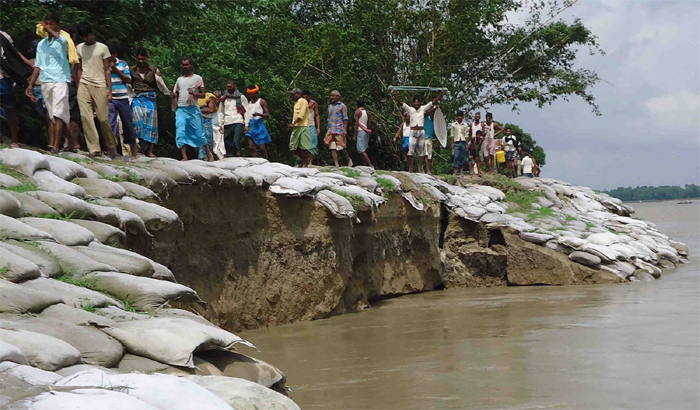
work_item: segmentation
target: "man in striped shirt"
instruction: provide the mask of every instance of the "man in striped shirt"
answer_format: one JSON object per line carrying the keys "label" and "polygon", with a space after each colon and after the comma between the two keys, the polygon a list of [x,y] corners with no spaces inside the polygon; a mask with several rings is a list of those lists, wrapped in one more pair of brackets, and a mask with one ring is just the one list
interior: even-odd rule
{"label": "man in striped shirt", "polygon": [[[132,111],[130,105],[127,84],[131,84],[131,74],[127,62],[118,58],[119,53],[122,48],[121,44],[116,40],[112,40],[107,43],[111,56],[109,64],[110,68],[112,87],[112,100],[109,104],[109,121],[113,132],[115,136],[119,136],[119,126],[117,116],[121,119],[123,134],[123,142],[129,145],[129,150],[132,159],[138,158],[138,149],[133,128]],[[123,155],[125,152],[124,147],[122,146]]]}
{"label": "man in striped shirt", "polygon": [[333,90],[330,95],[331,103],[328,107],[328,125],[326,137],[324,139],[324,143],[328,146],[331,151],[335,166],[339,168],[338,155],[339,150],[343,152],[348,162],[348,166],[352,167],[353,163],[346,149],[347,145],[346,141],[348,120],[347,107],[340,100],[340,94],[338,90]]}

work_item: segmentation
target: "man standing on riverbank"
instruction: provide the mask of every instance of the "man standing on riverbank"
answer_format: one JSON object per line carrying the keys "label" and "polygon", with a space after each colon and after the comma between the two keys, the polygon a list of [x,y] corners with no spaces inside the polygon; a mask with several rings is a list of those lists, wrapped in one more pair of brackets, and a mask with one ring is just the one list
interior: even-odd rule
{"label": "man standing on riverbank", "polygon": [[67,50],[68,42],[66,38],[59,34],[60,30],[60,18],[57,14],[53,13],[46,16],[44,21],[40,23],[48,34],[47,38],[42,39],[37,46],[37,50],[34,70],[25,93],[33,102],[37,100],[33,92],[37,77],[41,82],[42,94],[47,111],[51,153],[58,153],[59,145],[64,128],[68,126],[70,119],[68,95],[68,84],[71,80],[71,76]]}
{"label": "man standing on riverbank", "polygon": [[[109,104],[109,119],[113,134],[119,136],[119,123],[118,118],[121,120],[124,143],[129,145],[129,151],[132,159],[138,158],[138,151],[133,129],[133,118],[127,88],[127,84],[131,84],[131,75],[128,64],[125,61],[118,58],[119,53],[122,48],[120,43],[115,40],[111,40],[107,45],[111,55],[109,62],[111,72],[112,86],[112,100]],[[123,155],[126,151],[122,145]]]}
{"label": "man standing on riverbank", "polygon": [[426,157],[425,150],[425,142],[424,119],[427,111],[443,97],[445,93],[444,89],[440,95],[426,105],[422,105],[419,96],[413,97],[413,107],[401,101],[394,89],[391,89],[391,93],[395,101],[405,111],[409,113],[411,120],[411,134],[409,140],[408,158],[409,172],[413,172],[414,156],[417,153],[421,161],[424,162]]}
{"label": "man standing on riverbank", "polygon": [[339,168],[338,152],[343,152],[350,168],[354,165],[347,151],[347,144],[346,140],[347,136],[348,116],[346,105],[340,101],[340,94],[338,90],[333,90],[330,95],[331,103],[328,107],[328,120],[327,133],[324,139],[324,143],[328,146],[331,151],[335,166]]}
{"label": "man standing on riverbank", "polygon": [[424,164],[426,173],[431,174],[432,157],[433,153],[433,144],[435,135],[434,122],[434,112],[440,107],[436,105],[427,111],[424,119],[425,143],[425,159]]}
{"label": "man standing on riverbank", "polygon": [[268,156],[266,149],[266,144],[272,141],[269,133],[265,125],[263,120],[268,119],[270,115],[267,101],[259,97],[259,86],[250,84],[247,88],[247,92],[251,99],[248,105],[248,112],[246,116],[246,134],[248,138],[249,149],[254,157],[258,156],[256,147],[260,149],[262,155],[266,160]]}
{"label": "man standing on riverbank", "polygon": [[132,88],[135,94],[132,104],[132,109],[134,129],[134,133],[140,142],[147,144],[146,152],[148,157],[155,157],[154,152],[154,147],[157,143],[159,138],[158,122],[156,98],[156,90],[159,89],[166,95],[171,95],[162,79],[160,71],[154,66],[148,63],[149,58],[147,49],[141,47],[136,50],[137,65],[131,67],[132,79]]}
{"label": "man standing on riverbank", "polygon": [[509,126],[505,130],[505,135],[503,139],[503,142],[505,146],[504,150],[508,168],[509,176],[513,178],[517,177],[518,159],[518,153],[521,149],[520,147],[520,143],[515,135],[512,134],[512,130]]}
{"label": "man standing on riverbank", "polygon": [[469,153],[472,158],[472,162],[476,165],[478,175],[482,177],[483,170],[482,163],[479,155],[482,147],[484,130],[485,130],[484,124],[480,123],[480,112],[475,112],[474,121],[469,126],[469,133],[470,137],[469,148]]}
{"label": "man standing on riverbank", "polygon": [[464,111],[457,111],[455,121],[450,126],[450,132],[452,140],[453,162],[454,175],[463,175],[464,168],[468,163],[468,157],[467,142],[469,134],[469,125],[463,121],[464,119]]}
{"label": "man standing on riverbank", "polygon": [[294,152],[300,157],[301,167],[307,167],[311,156],[310,152],[311,146],[311,138],[308,126],[308,121],[309,113],[308,102],[303,98],[301,98],[302,91],[298,88],[294,88],[291,92],[292,100],[295,101],[292,120],[288,127],[292,130],[290,140],[289,147],[290,151]]}
{"label": "man standing on riverbank", "polygon": [[189,57],[184,57],[182,61],[183,76],[178,78],[173,91],[173,101],[177,100],[176,119],[176,146],[181,149],[182,161],[188,160],[186,150],[187,146],[198,148],[204,146],[208,160],[213,161],[213,155],[208,146],[203,126],[202,114],[198,104],[198,99],[205,97],[205,91],[202,77],[193,73],[193,60]]}
{"label": "man standing on riverbank", "polygon": [[[198,99],[198,105],[202,114],[203,126],[207,142],[206,145],[213,154],[214,151],[214,132],[212,122],[214,113],[217,113],[218,109],[218,98],[214,93],[205,92],[205,97]],[[208,160],[205,146],[203,146],[198,148],[198,159],[205,161]]]}
{"label": "man standing on riverbank", "polygon": [[88,22],[83,21],[78,24],[77,29],[78,36],[82,37],[84,42],[78,45],[77,49],[80,60],[78,71],[78,103],[81,115],[83,130],[90,157],[101,155],[102,150],[99,135],[94,120],[93,109],[96,114],[104,140],[106,150],[112,159],[116,156],[116,139],[111,127],[109,119],[109,104],[112,100],[112,88],[110,66],[111,55],[108,48],[105,44],[96,41],[92,25]]}
{"label": "man standing on riverbank", "polygon": [[318,135],[320,135],[320,124],[321,126],[320,114],[317,102],[311,98],[309,90],[302,90],[302,97],[307,100],[309,109],[309,128],[311,139],[311,145],[309,165],[312,165],[314,157],[317,153],[318,141]]}
{"label": "man standing on riverbank", "polygon": [[364,107],[365,103],[363,99],[359,99],[357,102],[358,107],[354,115],[355,124],[356,124],[354,135],[356,141],[357,150],[361,157],[364,165],[374,168],[367,153],[371,131],[369,127],[369,115],[367,111]]}
{"label": "man standing on riverbank", "polygon": [[503,132],[503,128],[498,123],[493,121],[493,115],[487,111],[486,116],[486,122],[483,126],[484,135],[483,152],[489,171],[492,176],[495,172],[495,161],[496,147],[495,140],[498,135]]}
{"label": "man standing on riverbank", "polygon": [[248,106],[248,99],[238,90],[236,81],[232,79],[227,81],[227,89],[219,100],[218,118],[220,130],[224,135],[224,141],[228,157],[242,155],[243,141],[245,137],[245,116]]}

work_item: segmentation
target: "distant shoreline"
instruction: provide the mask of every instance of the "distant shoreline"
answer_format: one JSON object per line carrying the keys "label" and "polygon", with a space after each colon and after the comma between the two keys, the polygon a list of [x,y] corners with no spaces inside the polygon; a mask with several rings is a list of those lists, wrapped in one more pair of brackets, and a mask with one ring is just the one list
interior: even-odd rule
{"label": "distant shoreline", "polygon": [[655,200],[641,200],[627,201],[623,201],[623,203],[630,204],[640,203],[663,202],[671,202],[692,201],[700,201],[700,198],[685,198],[681,199],[677,199]]}

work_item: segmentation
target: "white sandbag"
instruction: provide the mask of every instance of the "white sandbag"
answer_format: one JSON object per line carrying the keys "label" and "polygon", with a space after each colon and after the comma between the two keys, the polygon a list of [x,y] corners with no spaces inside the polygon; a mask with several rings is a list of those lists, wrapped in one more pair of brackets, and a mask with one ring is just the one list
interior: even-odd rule
{"label": "white sandbag", "polygon": [[23,223],[50,234],[55,238],[57,242],[63,245],[70,246],[86,245],[95,240],[95,238],[91,231],[66,221],[47,218],[42,218],[29,217],[20,219]]}
{"label": "white sandbag", "polygon": [[[59,303],[63,303],[60,296],[23,287],[22,285],[16,284],[0,278],[0,313],[10,313],[21,314],[29,312],[32,313],[38,313],[47,307]],[[39,277],[37,280],[43,279]]]}
{"label": "white sandbag", "polygon": [[316,201],[318,202],[330,211],[336,218],[351,218],[355,216],[355,212],[351,203],[344,197],[329,190],[322,190],[316,194]]}
{"label": "white sandbag", "polygon": [[0,187],[4,188],[9,187],[19,186],[23,183],[13,177],[4,173],[0,172]]}
{"label": "white sandbag", "polygon": [[119,342],[92,326],[79,326],[65,321],[32,317],[10,322],[0,321],[0,328],[8,330],[20,330],[33,332],[62,340],[80,351],[83,363],[107,367],[115,366],[124,354],[124,348]]}
{"label": "white sandbag", "polygon": [[54,384],[63,377],[55,373],[43,370],[33,367],[27,365],[14,363],[10,361],[2,361],[0,364],[0,373],[4,373],[8,374],[34,386],[46,386]]}
{"label": "white sandbag", "polygon": [[158,198],[157,194],[149,188],[130,182],[125,181],[117,183],[126,191],[127,195],[140,200],[149,200]]}
{"label": "white sandbag", "polygon": [[77,184],[85,190],[89,196],[103,198],[121,198],[126,195],[126,191],[122,186],[115,182],[110,181],[106,179],[76,178],[73,183]]}
{"label": "white sandbag", "polygon": [[94,161],[90,161],[85,163],[85,167],[94,171],[106,178],[110,178],[129,179],[129,174],[122,170],[103,163]]}
{"label": "white sandbag", "polygon": [[[171,177],[169,173],[161,169],[155,168],[151,169],[147,168],[138,168],[137,172],[138,172],[140,178],[133,182],[138,182],[147,186],[158,192],[166,191],[177,186],[178,182]],[[133,173],[137,170],[131,167],[130,172]]]}
{"label": "white sandbag", "polygon": [[15,283],[36,278],[40,276],[41,274],[38,266],[29,260],[26,259],[13,253],[4,247],[0,247],[0,277]]}
{"label": "white sandbag", "polygon": [[46,240],[55,241],[55,238],[50,234],[44,231],[35,228],[13,218],[0,214],[0,240],[14,239],[21,240]]}
{"label": "white sandbag", "polygon": [[298,168],[290,166],[286,164],[274,162],[270,162],[266,164],[272,168],[279,169],[285,173],[295,177],[310,177],[315,175],[321,172],[315,168]]}
{"label": "white sandbag", "polygon": [[68,181],[73,179],[77,176],[71,167],[66,165],[65,162],[72,162],[67,160],[56,157],[50,155],[46,155],[45,158],[49,165],[49,169],[53,174],[62,179]]}
{"label": "white sandbag", "polygon": [[66,377],[85,371],[89,371],[98,370],[103,372],[106,374],[118,374],[119,372],[100,366],[91,365],[85,364],[75,364],[77,365],[68,366],[54,372],[62,377]]}
{"label": "white sandbag", "polygon": [[576,250],[588,250],[583,247],[588,243],[586,240],[575,237],[567,236],[562,236],[557,239],[558,243],[567,246]]}
{"label": "white sandbag", "polygon": [[12,410],[117,410],[161,410],[160,408],[152,406],[138,399],[119,391],[124,386],[114,386],[114,390],[104,389],[77,389],[69,391],[59,391],[45,392],[31,398],[18,403]]}
{"label": "white sandbag", "polygon": [[400,195],[415,209],[419,211],[423,211],[425,207],[424,203],[419,201],[415,198],[411,192],[400,192]]}
{"label": "white sandbag", "polygon": [[591,243],[598,245],[605,246],[609,246],[614,243],[618,243],[619,241],[618,235],[613,233],[609,232],[607,233],[597,233],[589,235],[586,239]]}
{"label": "white sandbag", "polygon": [[466,186],[467,190],[471,192],[475,192],[488,197],[492,201],[506,201],[506,197],[503,192],[496,188],[484,185],[476,185],[470,184]]}
{"label": "white sandbag", "polygon": [[67,181],[55,175],[51,172],[47,170],[38,170],[32,177],[32,179],[38,188],[45,191],[61,193],[77,197],[84,197],[87,195],[85,190],[81,187],[73,183]]}
{"label": "white sandbag", "polygon": [[75,348],[69,344],[56,338],[42,334],[23,330],[9,330],[0,328],[0,339],[17,347],[25,354],[29,365],[48,371],[55,371],[61,368],[75,364],[80,362],[80,352]]}
{"label": "white sandbag", "polygon": [[200,301],[193,289],[179,284],[150,278],[134,276],[119,273],[107,272],[102,272],[89,276],[94,278],[98,287],[122,300],[126,300],[136,309],[140,311],[152,311],[162,306],[169,301],[191,302]]}
{"label": "white sandbag", "polygon": [[38,278],[33,280],[21,283],[20,286],[27,290],[33,290],[57,299],[66,305],[81,309],[90,308],[96,308],[110,306],[116,306],[123,309],[121,302],[99,292],[81,286],[77,286],[57,280],[45,278]]}
{"label": "white sandbag", "polygon": [[623,260],[628,261],[636,258],[636,251],[634,248],[624,244],[619,243],[615,243],[610,246],[610,248],[618,252],[622,257],[618,257],[618,260]]}
{"label": "white sandbag", "polygon": [[232,172],[237,179],[239,184],[246,187],[261,187],[264,181],[262,176],[255,172],[250,170],[248,166],[234,169]]}
{"label": "white sandbag", "polygon": [[211,392],[223,400],[236,410],[300,410],[299,406],[289,398],[272,390],[253,382],[244,379],[218,376],[200,376],[195,375],[184,377],[185,379],[195,383]]}
{"label": "white sandbag", "polygon": [[42,191],[31,191],[26,194],[43,202],[52,208],[61,215],[80,219],[85,218],[89,218],[94,216],[90,204],[78,198],[63,193]]}
{"label": "white sandbag", "polygon": [[357,185],[371,192],[375,192],[378,186],[379,186],[378,182],[374,179],[370,177],[359,177],[355,178]]}
{"label": "white sandbag", "polygon": [[6,191],[0,190],[0,214],[15,218],[19,218],[25,215],[21,202],[8,192]]}
{"label": "white sandbag", "polygon": [[603,262],[612,262],[616,260],[622,256],[617,251],[610,247],[588,243],[586,243],[581,250],[582,250],[600,257]]}
{"label": "white sandbag", "polygon": [[255,348],[250,343],[232,333],[188,319],[180,318],[154,318],[150,319],[122,322],[102,330],[122,343],[129,353],[149,358],[169,365],[193,368],[194,364],[193,356],[194,352],[211,349],[231,349],[236,344],[240,343]]}
{"label": "white sandbag", "polygon": [[115,322],[108,318],[85,310],[80,308],[72,307],[66,304],[57,304],[48,307],[41,312],[38,317],[40,319],[56,321],[56,320],[68,322],[74,325],[85,326],[90,326],[93,324],[100,326],[110,326],[117,322]]}
{"label": "white sandbag", "polygon": [[36,216],[57,215],[58,213],[52,208],[48,205],[41,201],[25,193],[14,192],[10,191],[5,191],[19,201],[24,214],[23,216]]}
{"label": "white sandbag", "polygon": [[0,162],[8,166],[13,168],[27,176],[31,177],[38,170],[47,170],[50,168],[49,164],[44,155],[34,151],[19,148],[11,149],[8,148],[0,150]]}
{"label": "white sandbag", "polygon": [[198,183],[212,183],[222,178],[226,178],[227,171],[222,170],[218,168],[204,166],[197,163],[197,160],[193,160],[189,161],[183,161],[178,166],[187,172],[191,178],[192,178]]}
{"label": "white sandbag", "polygon": [[351,185],[347,186],[336,186],[331,189],[337,193],[344,193],[348,195],[352,195],[357,196],[362,198],[365,204],[371,207],[377,207],[383,204],[386,200],[382,197],[371,193],[355,185]]}
{"label": "white sandbag", "polygon": [[98,262],[105,263],[115,268],[119,272],[137,276],[142,276],[151,277],[155,270],[148,259],[134,252],[105,245],[94,242],[87,246],[76,246],[71,248],[80,252]]}
{"label": "white sandbag", "polygon": [[105,263],[98,262],[75,250],[71,247],[52,242],[40,241],[38,244],[40,250],[52,256],[59,264],[63,273],[67,273],[77,277],[81,277],[89,273],[99,271],[117,271],[117,269]]}
{"label": "white sandbag", "polygon": [[151,236],[151,235],[148,231],[144,222],[139,216],[134,213],[114,207],[95,204],[91,204],[92,211],[98,221],[114,226],[118,227],[127,232],[133,234]]}
{"label": "white sandbag", "polygon": [[159,205],[143,201],[128,197],[125,197],[120,200],[114,199],[101,199],[96,202],[101,205],[112,206],[134,213],[140,217],[149,231],[158,231],[166,229],[178,223],[179,219],[178,215],[173,211]]}
{"label": "white sandbag", "polygon": [[265,164],[270,162],[264,158],[258,157],[227,157],[213,163],[213,164],[219,167],[226,169],[233,169],[241,167],[248,167],[256,165]]}
{"label": "white sandbag", "polygon": [[126,241],[126,235],[123,231],[116,227],[97,221],[79,220],[76,219],[68,221],[90,231],[94,235],[95,239],[101,243],[113,245],[122,244]]}
{"label": "white sandbag", "polygon": [[337,193],[327,190],[323,190],[316,194],[316,202],[324,206],[332,214],[337,218],[351,218],[355,216],[355,211],[350,202],[344,196],[336,194]]}
{"label": "white sandbag", "polygon": [[670,246],[662,244],[657,245],[658,250],[657,254],[660,258],[664,258],[670,260],[673,264],[677,264],[681,261],[676,250]]}
{"label": "white sandbag", "polygon": [[153,268],[154,272],[152,276],[154,279],[165,280],[172,282],[176,282],[175,276],[171,270],[165,266],[161,264],[149,259],[149,261]]}
{"label": "white sandbag", "polygon": [[[133,372],[148,374],[157,373],[174,374],[170,372],[177,368],[175,368],[169,365],[144,357],[134,355],[126,353],[116,368],[118,373],[135,373]],[[182,371],[182,375],[189,374],[185,371]]]}
{"label": "white sandbag", "polygon": [[328,185],[318,181],[312,181],[311,179],[303,178],[280,177],[270,186],[269,190],[274,194],[299,197],[312,194],[322,189],[328,188]]}
{"label": "white sandbag", "polygon": [[197,353],[197,356],[216,367],[224,376],[240,378],[256,383],[268,388],[275,388],[275,385],[283,385],[286,380],[285,375],[277,368],[265,362],[240,353],[221,350],[208,350],[208,351]]}
{"label": "white sandbag", "polygon": [[342,182],[347,185],[356,185],[357,183],[354,179],[338,173],[330,172],[320,172],[316,174],[315,173],[314,178],[329,178],[338,180]]}
{"label": "white sandbag", "polygon": [[[135,373],[127,374],[109,375],[96,370],[92,370],[79,373],[57,381],[56,386],[76,386],[80,387],[89,386],[113,390],[119,388],[122,392],[149,404],[154,407],[161,410],[233,410],[228,404],[209,391],[188,380],[174,376],[162,374],[153,374],[149,375]],[[123,390],[124,386],[129,387]]]}
{"label": "white sandbag", "polygon": [[25,356],[19,348],[9,343],[0,340],[0,362],[10,362],[18,364],[27,364],[27,360]]}
{"label": "white sandbag", "polygon": [[167,176],[178,184],[190,184],[194,182],[194,178],[191,177],[188,172],[181,168],[175,163],[169,161],[167,162],[162,161],[162,157],[157,160],[152,162],[148,164],[149,168],[150,168],[164,172]]}

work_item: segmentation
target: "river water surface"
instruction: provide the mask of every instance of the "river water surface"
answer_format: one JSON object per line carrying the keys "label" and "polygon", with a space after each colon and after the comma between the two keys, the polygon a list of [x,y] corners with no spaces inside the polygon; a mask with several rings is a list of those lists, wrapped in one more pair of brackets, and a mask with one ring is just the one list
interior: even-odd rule
{"label": "river water surface", "polygon": [[636,216],[656,223],[660,231],[691,246],[690,263],[667,272],[655,282],[587,286],[468,289],[438,291],[390,299],[366,311],[320,320],[245,332],[241,335],[256,344],[261,351],[258,357],[281,368],[288,377],[293,399],[304,409],[470,409],[474,408],[549,409],[637,408],[662,409],[700,409],[700,201],[687,205],[665,202],[634,204]]}

